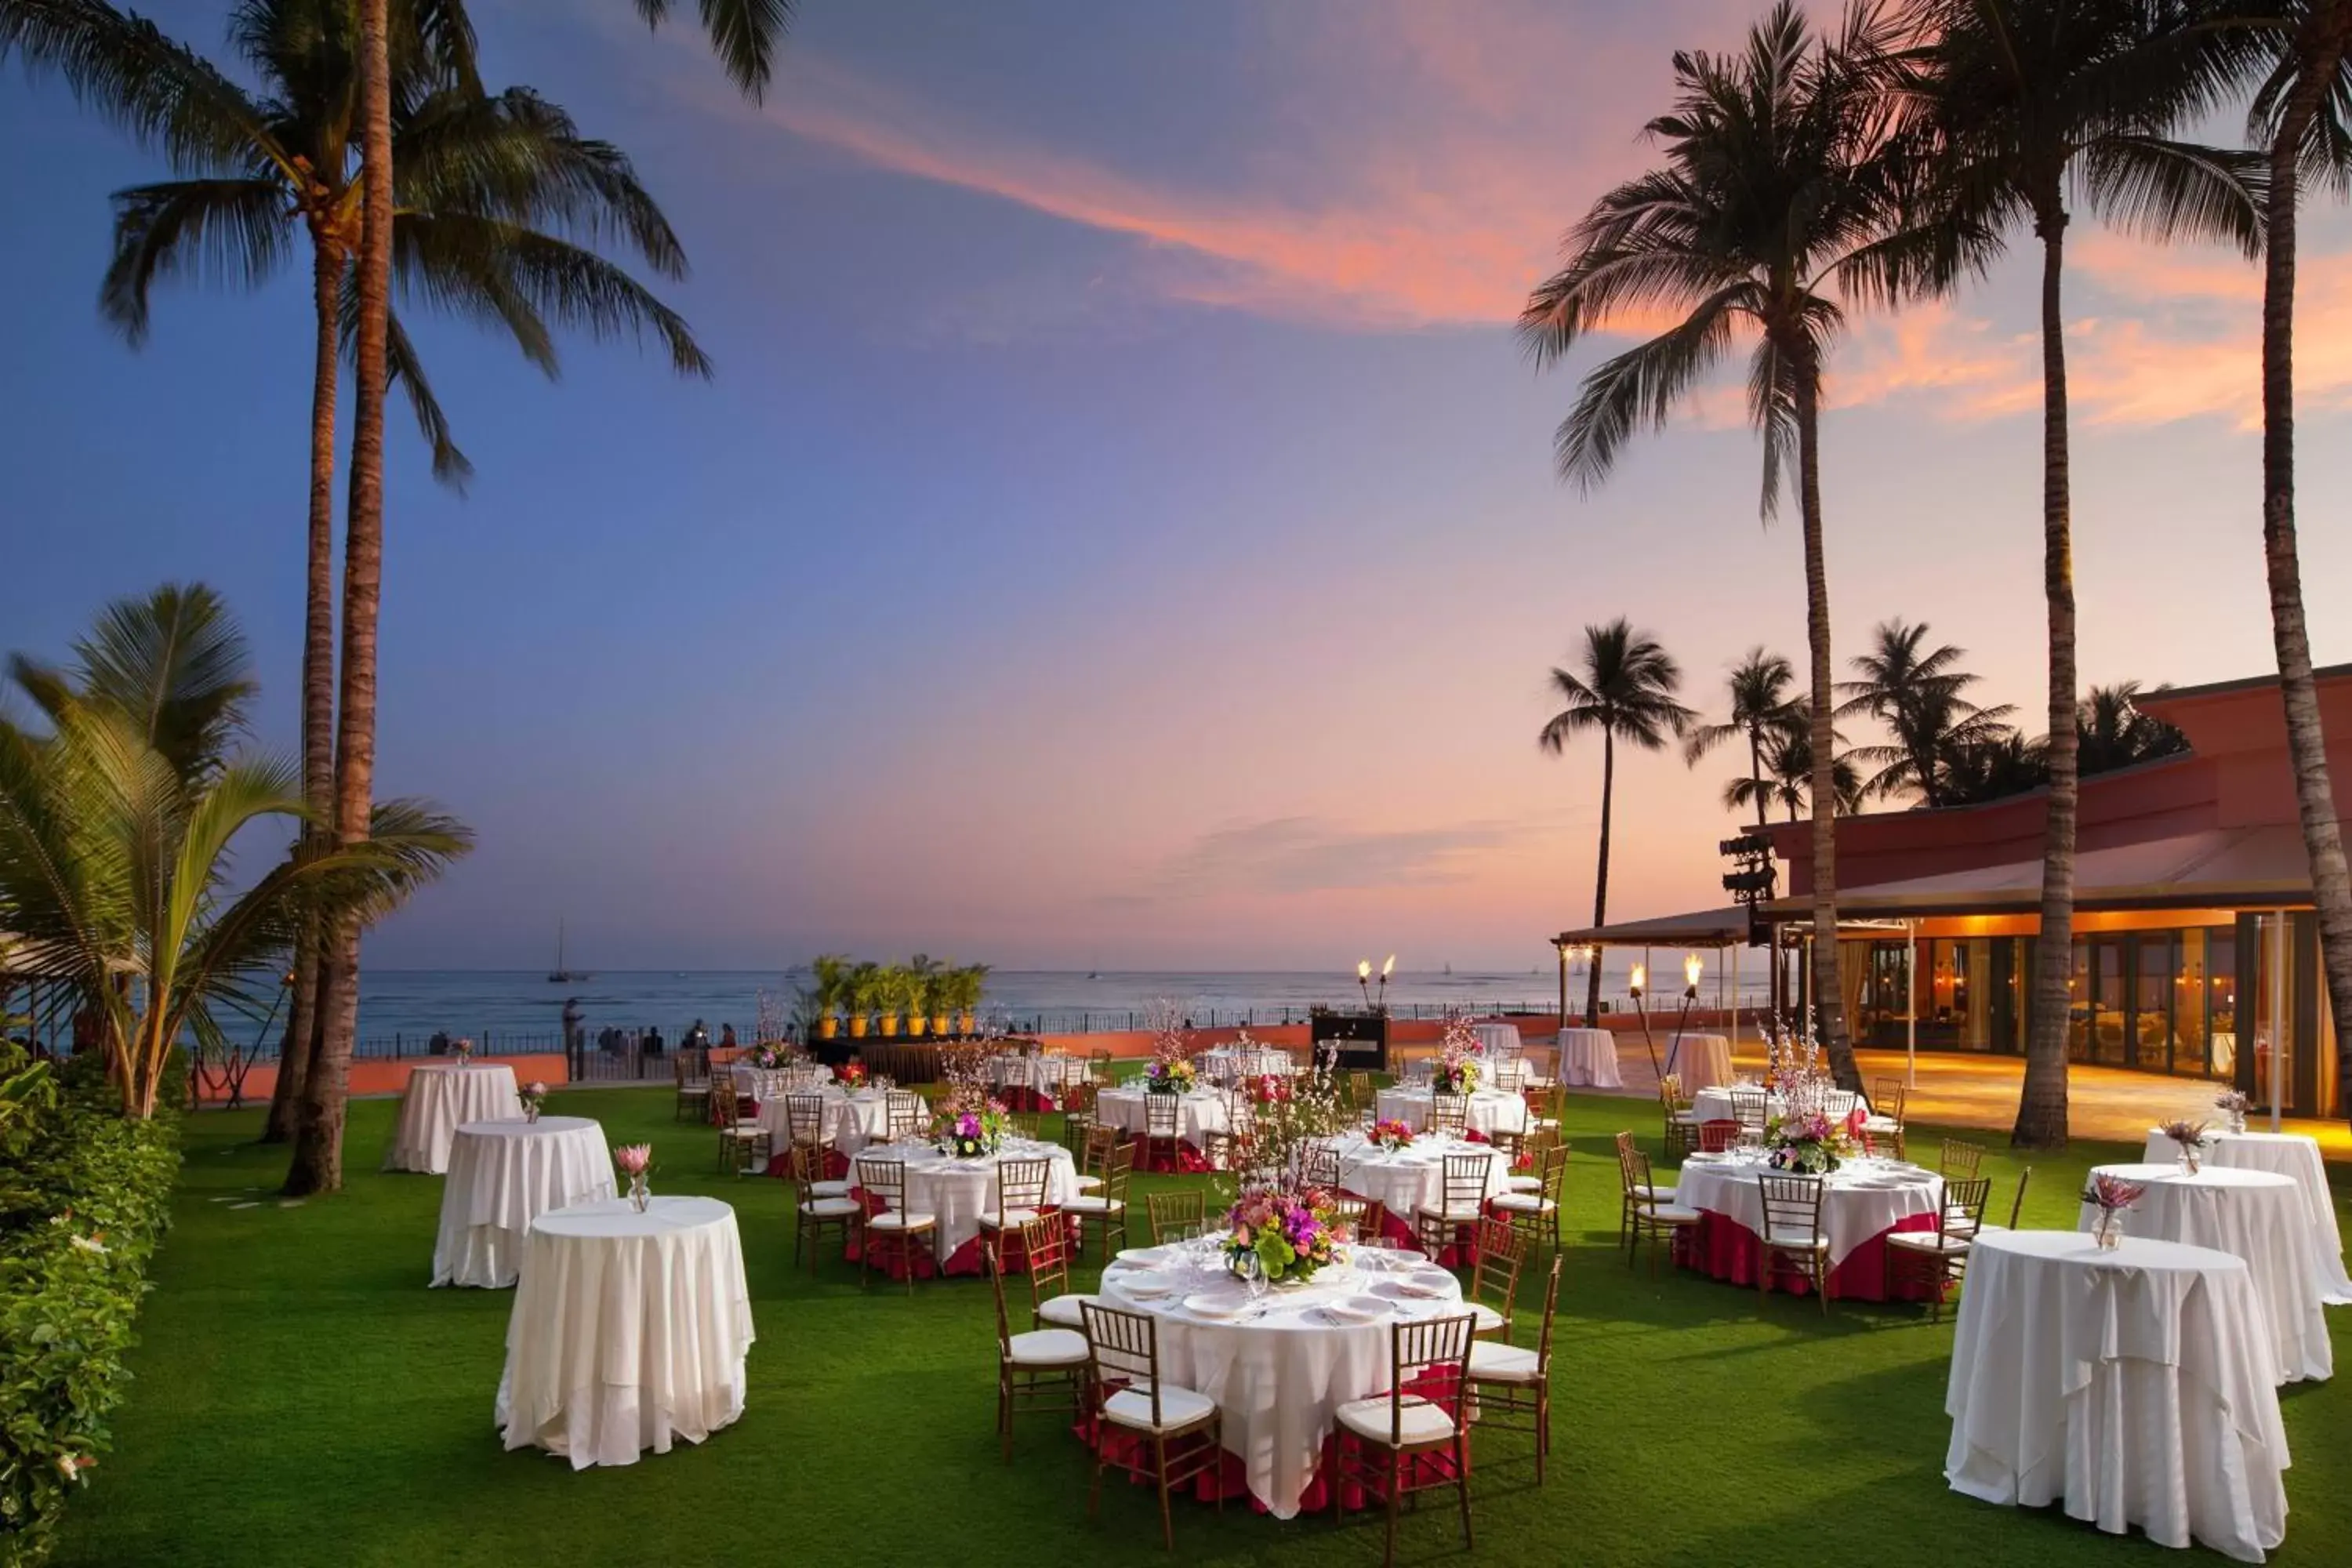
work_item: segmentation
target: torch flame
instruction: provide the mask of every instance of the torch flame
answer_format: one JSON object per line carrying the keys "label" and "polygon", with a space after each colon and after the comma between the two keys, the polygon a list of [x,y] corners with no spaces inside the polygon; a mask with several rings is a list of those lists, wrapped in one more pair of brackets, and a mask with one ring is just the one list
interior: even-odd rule
{"label": "torch flame", "polygon": [[1387,978],[1391,973],[1396,961],[1396,956],[1392,953],[1387,957],[1381,970],[1381,975],[1383,979]]}
{"label": "torch flame", "polygon": [[1685,957],[1683,967],[1687,985],[1696,986],[1698,983],[1703,966],[1703,961],[1697,953],[1691,953]]}
{"label": "torch flame", "polygon": [[1360,980],[1369,979],[1370,973],[1370,966],[1369,959],[1360,960],[1357,971]]}
{"label": "torch flame", "polygon": [[1646,971],[1644,965],[1638,963],[1632,966],[1630,979],[1630,988],[1636,991],[1644,990],[1646,983]]}

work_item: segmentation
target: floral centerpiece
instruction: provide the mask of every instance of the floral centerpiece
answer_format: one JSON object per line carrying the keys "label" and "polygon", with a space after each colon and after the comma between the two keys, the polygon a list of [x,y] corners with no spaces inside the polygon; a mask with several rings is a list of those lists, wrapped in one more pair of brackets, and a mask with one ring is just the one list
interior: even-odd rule
{"label": "floral centerpiece", "polygon": [[751,1054],[752,1064],[762,1070],[773,1070],[779,1068],[785,1059],[772,1044],[763,1043],[756,1046]]}
{"label": "floral centerpiece", "polygon": [[1197,1070],[1190,1060],[1179,1058],[1171,1059],[1155,1058],[1146,1068],[1143,1085],[1148,1092],[1179,1093],[1191,1091],[1197,1085]]}
{"label": "floral centerpiece", "polygon": [[1366,1134],[1370,1142],[1384,1151],[1393,1152],[1408,1147],[1413,1142],[1415,1135],[1410,1125],[1401,1120],[1391,1118],[1376,1121]]}
{"label": "floral centerpiece", "polygon": [[834,1069],[835,1081],[844,1089],[854,1092],[866,1087],[869,1080],[868,1069],[859,1059],[853,1058]]}
{"label": "floral centerpiece", "polygon": [[548,1086],[542,1081],[535,1080],[517,1090],[525,1121],[533,1124],[538,1121],[549,1092]]}
{"label": "floral centerpiece", "polygon": [[2200,1120],[2177,1118],[2163,1124],[2159,1131],[2177,1145],[2181,1166],[2188,1173],[2194,1174],[2199,1170],[2207,1139],[2207,1123]]}
{"label": "floral centerpiece", "polygon": [[2101,1248],[2114,1248],[2119,1245],[2121,1235],[2116,1225],[2116,1216],[2124,1210],[2133,1206],[2145,1194],[2146,1187],[2105,1172],[2095,1172],[2082,1197],[2083,1202],[2100,1210],[2095,1236]]}
{"label": "floral centerpiece", "polygon": [[2229,1131],[2235,1134],[2246,1131],[2248,1112],[2251,1106],[2251,1099],[2245,1092],[2232,1089],[2222,1092],[2216,1097],[2214,1104],[2228,1118]]}
{"label": "floral centerpiece", "polygon": [[629,1178],[628,1197],[635,1209],[641,1214],[647,1208],[650,1199],[647,1178],[651,1166],[651,1146],[647,1143],[614,1146],[612,1154],[615,1169]]}
{"label": "floral centerpiece", "polygon": [[934,1142],[941,1152],[959,1159],[972,1159],[996,1153],[1012,1129],[1010,1110],[1003,1102],[966,1088],[954,1089],[940,1100],[933,1129]]}
{"label": "floral centerpiece", "polygon": [[1289,1101],[1294,1094],[1288,1079],[1277,1075],[1265,1074],[1246,1079],[1247,1091],[1253,1102],[1260,1107],[1279,1105]]}
{"label": "floral centerpiece", "polygon": [[1819,1110],[1789,1112],[1768,1122],[1766,1133],[1769,1163],[1778,1169],[1821,1176],[1835,1170],[1853,1153],[1853,1143],[1844,1126]]}
{"label": "floral centerpiece", "polygon": [[1468,1019],[1456,1012],[1446,1018],[1438,1058],[1431,1077],[1434,1092],[1467,1095],[1476,1090],[1483,1068],[1484,1048]]}
{"label": "floral centerpiece", "polygon": [[1150,1027],[1153,1037],[1150,1059],[1144,1075],[1144,1088],[1150,1093],[1186,1093],[1197,1086],[1198,1073],[1192,1060],[1195,1047],[1180,1008],[1174,1002],[1164,998],[1154,1002],[1150,1014]]}
{"label": "floral centerpiece", "polygon": [[1244,1278],[1255,1276],[1271,1283],[1302,1283],[1342,1257],[1336,1241],[1336,1214],[1329,1194],[1318,1187],[1255,1184],[1244,1188],[1224,1218],[1230,1231],[1223,1247],[1231,1269]]}
{"label": "floral centerpiece", "polygon": [[452,1044],[449,1050],[459,1067],[463,1067],[468,1065],[475,1049],[474,1042],[468,1037],[460,1037]]}

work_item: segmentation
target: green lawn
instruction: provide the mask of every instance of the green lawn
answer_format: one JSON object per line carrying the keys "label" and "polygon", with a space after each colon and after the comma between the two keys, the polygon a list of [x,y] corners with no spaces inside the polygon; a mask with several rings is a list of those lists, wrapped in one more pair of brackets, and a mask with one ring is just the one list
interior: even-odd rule
{"label": "green lawn", "polygon": [[[965,1279],[862,1295],[851,1269],[793,1272],[785,1184],[712,1175],[710,1134],[672,1122],[667,1091],[587,1089],[558,1094],[552,1111],[597,1116],[615,1141],[651,1139],[661,1164],[656,1191],[714,1191],[739,1208],[758,1324],[746,1415],[707,1445],[584,1474],[539,1452],[504,1453],[490,1419],[511,1292],[426,1290],[441,1181],[377,1173],[394,1107],[376,1101],[352,1108],[349,1193],[288,1207],[270,1195],[284,1157],[250,1144],[257,1115],[193,1118],[177,1226],[161,1255],[116,1447],[72,1511],[56,1561],[79,1565],[457,1564],[636,1560],[667,1565],[808,1563],[1018,1564],[1161,1560],[1150,1492],[1111,1486],[1098,1523],[1085,1519],[1086,1456],[1073,1438],[1040,1419],[1024,1429],[1010,1469],[997,1460],[989,1286]],[[2044,1564],[2173,1561],[2142,1540],[2108,1538],[2055,1513],[1991,1508],[1948,1493],[1939,1474],[1949,1426],[1941,1409],[1952,1332],[1912,1307],[1817,1306],[1663,1271],[1655,1282],[1612,1252],[1618,1198],[1610,1135],[1622,1126],[1654,1134],[1654,1108],[1621,1099],[1570,1101],[1570,1249],[1556,1360],[1557,1431],[1547,1486],[1534,1488],[1526,1437],[1502,1433],[1478,1442],[1474,1493],[1480,1562],[1817,1565],[1834,1561]],[[2324,1384],[2283,1394],[2294,1457],[2284,1566],[2343,1563],[2352,1542],[2352,1391]],[[1186,1562],[1356,1563],[1378,1561],[1380,1527],[1182,1507],[1178,1548]],[[2135,1152],[2085,1144],[2035,1169],[2026,1224],[2072,1226],[2084,1169]],[[1426,1505],[1402,1533],[1402,1562],[1461,1559],[1448,1510]],[[2352,1308],[2331,1312],[2339,1359],[2352,1376]],[[2017,1168],[2004,1154],[1987,1162],[2005,1213]]]}

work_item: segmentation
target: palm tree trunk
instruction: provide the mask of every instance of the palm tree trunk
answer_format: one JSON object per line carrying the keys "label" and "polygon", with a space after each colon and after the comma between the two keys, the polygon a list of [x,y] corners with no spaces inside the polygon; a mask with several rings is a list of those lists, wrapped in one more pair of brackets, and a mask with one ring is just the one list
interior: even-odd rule
{"label": "palm tree trunk", "polygon": [[2068,1037],[2078,783],[2077,772],[2075,605],[2072,567],[2068,412],[2061,290],[2066,216],[2054,201],[2045,205],[2036,228],[2042,240],[2042,330],[2044,381],[2044,563],[2048,631],[2048,795],[2040,921],[2024,1078],[2011,1144],[2030,1149],[2062,1149],[2068,1140]]}
{"label": "palm tree trunk", "polygon": [[1819,469],[1817,372],[1808,363],[1797,374],[1800,478],[1811,691],[1811,784],[1813,931],[1811,967],[1815,1029],[1828,1055],[1836,1083],[1843,1089],[1861,1091],[1861,1077],[1843,1016],[1836,890],[1833,666]]}
{"label": "palm tree trunk", "polygon": [[1768,818],[1767,798],[1762,784],[1761,742],[1758,730],[1751,724],[1748,734],[1751,754],[1751,785],[1757,822],[1760,827]]}
{"label": "palm tree trunk", "polygon": [[[316,818],[302,835],[310,843],[327,831],[333,805],[334,681],[332,546],[337,384],[339,367],[338,316],[343,255],[326,235],[314,235],[314,302],[316,326],[307,552],[305,636],[302,666],[302,767],[304,795]],[[307,924],[294,960],[290,1015],[263,1142],[283,1142],[293,1136],[302,1110],[313,1042],[319,962],[318,933]]]}
{"label": "palm tree trunk", "polygon": [[2302,65],[2301,78],[2271,149],[2263,324],[2263,542],[2275,647],[2291,762],[2317,913],[2326,984],[2338,1043],[2339,1110],[2352,1111],[2352,889],[2315,684],[2302,590],[2294,510],[2293,333],[2298,232],[2298,153],[2352,38],[2352,5],[2338,5]]}
{"label": "palm tree trunk", "polygon": [[[1603,785],[1600,824],[1593,922],[1595,928],[1604,926],[1611,844],[1613,784],[1613,730],[1602,728],[1604,758]],[[1597,949],[1589,973],[1586,1005],[1586,1027],[1599,1027],[1601,969],[1601,950]]]}
{"label": "palm tree trunk", "polygon": [[[383,544],[383,464],[393,205],[387,0],[361,0],[362,219],[356,279],[355,415],[344,554],[343,616],[334,831],[339,845],[365,839],[373,805],[377,646]],[[339,1190],[348,1073],[357,1027],[360,927],[355,916],[335,921],[322,941],[319,997],[320,1045],[305,1086],[305,1114],[287,1185],[290,1193]]]}

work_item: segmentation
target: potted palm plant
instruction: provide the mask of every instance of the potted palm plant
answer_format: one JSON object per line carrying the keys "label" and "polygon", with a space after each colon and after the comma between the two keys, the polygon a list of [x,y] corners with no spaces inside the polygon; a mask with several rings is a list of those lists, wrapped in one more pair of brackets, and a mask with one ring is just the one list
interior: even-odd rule
{"label": "potted palm plant", "polygon": [[904,1004],[908,1036],[919,1037],[926,1033],[929,1018],[929,988],[937,969],[937,963],[926,954],[918,953],[902,968],[905,978]]}
{"label": "potted palm plant", "polygon": [[968,1036],[975,1033],[977,1011],[984,995],[985,980],[990,969],[985,963],[960,967],[956,972],[956,1002],[961,1033]]}
{"label": "potted palm plant", "polygon": [[953,989],[958,971],[924,956],[919,956],[915,962],[920,977],[922,992],[922,1011],[928,1018],[930,1031],[934,1036],[946,1037],[950,1031]]}
{"label": "potted palm plant", "polygon": [[860,962],[853,965],[845,982],[845,998],[848,1008],[848,1030],[854,1039],[867,1036],[870,1021],[883,1001],[880,966],[869,962]]}
{"label": "potted palm plant", "polygon": [[876,975],[876,1005],[879,1014],[876,1031],[884,1037],[895,1037],[899,1032],[899,1022],[907,999],[907,974],[903,965],[877,965]]}
{"label": "potted palm plant", "polygon": [[828,1040],[837,1037],[840,1026],[838,1014],[849,1005],[848,993],[852,964],[847,956],[836,953],[820,955],[812,961],[814,1010],[815,1014],[814,1027],[818,1037]]}

